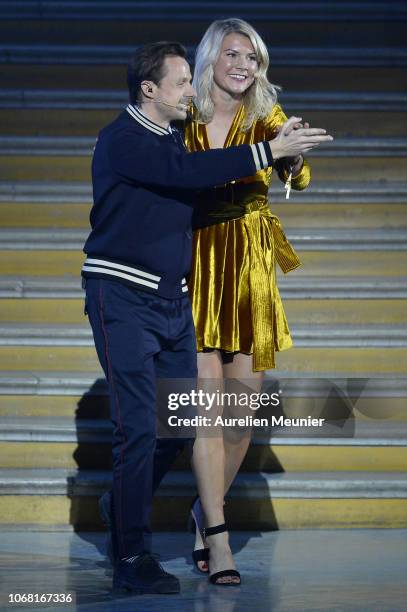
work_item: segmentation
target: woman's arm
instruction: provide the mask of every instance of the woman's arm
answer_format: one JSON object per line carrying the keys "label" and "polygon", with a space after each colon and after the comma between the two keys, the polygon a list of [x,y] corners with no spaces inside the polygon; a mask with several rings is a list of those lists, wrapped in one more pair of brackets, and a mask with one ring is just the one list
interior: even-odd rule
{"label": "woman's arm", "polygon": [[[303,190],[309,185],[311,177],[311,172],[309,164],[301,154],[294,158],[281,158],[275,162],[275,168],[281,181],[285,183],[289,176],[292,171],[291,188],[295,190]],[[275,138],[287,118],[280,104],[276,104],[273,108],[271,115],[267,120],[267,138]],[[310,127],[306,123],[304,127]]]}

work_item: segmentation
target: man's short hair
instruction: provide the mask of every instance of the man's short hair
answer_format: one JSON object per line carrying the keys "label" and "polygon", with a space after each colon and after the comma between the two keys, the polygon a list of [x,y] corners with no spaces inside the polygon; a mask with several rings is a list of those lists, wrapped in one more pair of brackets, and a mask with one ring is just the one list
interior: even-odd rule
{"label": "man's short hair", "polygon": [[165,75],[164,66],[165,58],[169,56],[178,56],[186,59],[187,55],[187,51],[183,45],[177,42],[173,42],[161,41],[147,44],[137,50],[132,57],[128,65],[127,76],[127,82],[129,91],[130,101],[133,105],[141,101],[141,83],[145,80],[153,81],[157,86]]}

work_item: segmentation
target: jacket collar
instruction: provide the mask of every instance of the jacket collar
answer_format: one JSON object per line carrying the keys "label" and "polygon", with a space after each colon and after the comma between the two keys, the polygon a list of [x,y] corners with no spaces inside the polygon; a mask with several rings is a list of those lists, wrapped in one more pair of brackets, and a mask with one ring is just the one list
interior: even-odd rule
{"label": "jacket collar", "polygon": [[154,133],[161,135],[169,135],[172,131],[170,125],[168,130],[159,125],[154,122],[141,112],[141,110],[132,104],[128,104],[126,110],[133,119],[134,119],[144,127]]}

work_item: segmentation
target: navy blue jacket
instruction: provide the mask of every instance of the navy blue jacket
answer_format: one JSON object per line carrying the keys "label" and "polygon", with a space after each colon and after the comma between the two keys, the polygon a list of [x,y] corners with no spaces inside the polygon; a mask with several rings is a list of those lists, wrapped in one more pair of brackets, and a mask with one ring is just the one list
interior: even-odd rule
{"label": "navy blue jacket", "polygon": [[90,216],[92,230],[84,247],[87,258],[82,270],[83,277],[110,278],[170,299],[185,295],[187,289],[185,277],[190,270],[192,233],[191,220],[196,190],[223,184],[232,180],[255,174],[259,170],[272,164],[272,155],[268,142],[193,153],[186,152],[181,134],[173,128],[165,129],[151,121],[134,106],[130,105],[115,120],[100,132],[93,156],[92,171],[94,204]]}

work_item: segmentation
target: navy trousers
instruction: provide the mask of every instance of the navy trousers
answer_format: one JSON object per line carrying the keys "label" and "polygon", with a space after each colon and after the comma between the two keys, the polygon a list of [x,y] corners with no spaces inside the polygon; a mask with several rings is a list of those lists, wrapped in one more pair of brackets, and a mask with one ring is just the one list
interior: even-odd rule
{"label": "navy trousers", "polygon": [[97,353],[109,386],[111,420],[113,424],[113,538],[114,554],[121,558],[136,555],[151,548],[150,516],[153,492],[185,444],[185,439],[156,439],[156,398],[157,378],[196,378],[197,374],[195,334],[190,303],[188,296],[179,299],[169,300],[133,288],[118,282],[103,279],[86,279],[86,309],[92,329]]}

